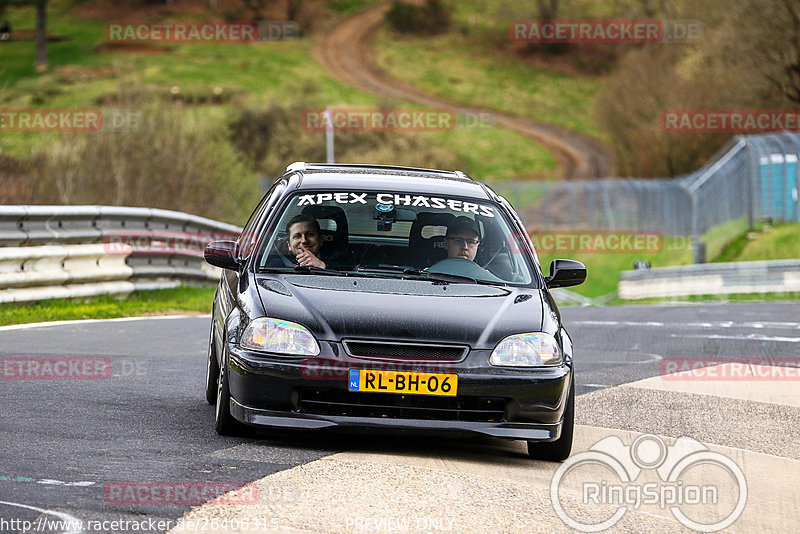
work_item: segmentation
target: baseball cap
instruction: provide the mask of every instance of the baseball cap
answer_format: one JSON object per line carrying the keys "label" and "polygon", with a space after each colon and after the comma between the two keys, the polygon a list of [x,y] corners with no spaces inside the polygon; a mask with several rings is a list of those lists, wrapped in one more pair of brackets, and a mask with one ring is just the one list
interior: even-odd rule
{"label": "baseball cap", "polygon": [[481,232],[478,224],[475,220],[465,216],[459,216],[448,222],[446,235],[450,235],[460,233],[463,231],[471,232],[477,235],[480,240],[481,236]]}

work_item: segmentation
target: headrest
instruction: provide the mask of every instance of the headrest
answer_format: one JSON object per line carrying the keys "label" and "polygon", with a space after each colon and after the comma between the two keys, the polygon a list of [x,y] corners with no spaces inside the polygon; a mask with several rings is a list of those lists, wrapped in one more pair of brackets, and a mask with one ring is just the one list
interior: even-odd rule
{"label": "headrest", "polygon": [[448,223],[455,217],[450,213],[421,212],[417,214],[417,218],[412,224],[409,236],[409,246],[413,248],[424,247],[431,248],[436,247],[436,242],[443,242],[444,238],[444,234],[432,236],[428,238],[423,237],[423,229],[428,226],[443,227],[447,227]]}
{"label": "headrest", "polygon": [[321,220],[332,220],[335,224],[335,230],[326,229],[321,223],[321,237],[326,246],[334,245],[339,246],[347,245],[349,241],[349,229],[346,214],[343,209],[337,206],[317,206],[313,205],[304,207],[301,213],[306,217]]}

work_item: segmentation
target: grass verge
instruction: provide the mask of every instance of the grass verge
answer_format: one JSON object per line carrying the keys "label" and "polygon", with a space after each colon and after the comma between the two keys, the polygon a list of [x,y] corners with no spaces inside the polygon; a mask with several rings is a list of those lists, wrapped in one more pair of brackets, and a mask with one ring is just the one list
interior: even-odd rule
{"label": "grass verge", "polygon": [[49,321],[110,318],[151,315],[170,315],[184,313],[210,313],[215,287],[193,286],[180,286],[175,288],[149,291],[136,292],[126,296],[105,295],[83,299],[55,299],[24,303],[3,304],[2,314],[0,314],[0,325],[18,324]]}
{"label": "grass verge", "polygon": [[[747,219],[736,219],[713,228],[701,236],[701,242],[706,244],[707,257],[713,262],[749,261],[800,258],[800,223],[779,224],[771,226],[758,223],[752,231],[748,229]],[[693,252],[690,238],[682,237],[664,236],[662,249],[656,253],[591,253],[572,251],[539,255],[543,271],[548,271],[550,262],[557,258],[566,258],[581,261],[587,266],[588,276],[585,283],[570,290],[587,297],[594,298],[611,294],[616,291],[621,271],[633,269],[636,261],[649,261],[652,268],[693,264]],[[724,296],[725,299],[732,300],[733,296]]]}
{"label": "grass verge", "polygon": [[692,260],[692,250],[688,239],[680,237],[665,236],[663,242],[663,248],[658,252],[595,253],[572,251],[566,251],[539,255],[543,271],[548,274],[551,260],[559,258],[572,259],[580,261],[586,265],[588,274],[586,282],[579,286],[567,288],[571,291],[590,298],[596,298],[614,293],[617,289],[620,273],[625,270],[630,270],[634,268],[634,263],[638,261],[649,261],[652,267],[658,267],[690,264]]}
{"label": "grass verge", "polygon": [[421,37],[398,33],[383,27],[378,33],[375,43],[378,64],[393,77],[428,93],[471,105],[488,108],[575,130],[601,138],[603,134],[593,121],[592,112],[594,97],[604,84],[602,78],[567,74],[533,66],[514,57],[502,54],[487,48],[485,44],[457,31],[430,37]]}
{"label": "grass verge", "polygon": [[783,223],[772,225],[762,224],[756,224],[753,232],[747,231],[730,245],[734,252],[735,261],[747,261],[793,259],[800,258],[800,223]]}

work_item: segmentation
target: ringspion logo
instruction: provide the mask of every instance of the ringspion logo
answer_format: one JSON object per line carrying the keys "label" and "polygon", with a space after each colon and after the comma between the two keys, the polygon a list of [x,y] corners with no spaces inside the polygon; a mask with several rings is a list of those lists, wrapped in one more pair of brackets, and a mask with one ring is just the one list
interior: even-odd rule
{"label": "ringspion logo", "polygon": [[[557,515],[568,526],[580,532],[601,532],[617,524],[629,510],[637,510],[649,506],[666,509],[684,526],[700,532],[715,532],[731,526],[743,513],[747,500],[747,482],[741,467],[730,458],[720,453],[712,451],[702,443],[690,437],[681,437],[669,446],[659,435],[640,435],[628,446],[619,437],[609,436],[597,442],[586,451],[573,455],[559,466],[551,481],[550,490],[551,502]],[[566,480],[578,485],[583,504],[595,504],[608,506],[607,518],[590,521],[585,517],[570,515],[561,503],[560,497]],[[713,522],[703,522],[697,513],[702,509]]]}

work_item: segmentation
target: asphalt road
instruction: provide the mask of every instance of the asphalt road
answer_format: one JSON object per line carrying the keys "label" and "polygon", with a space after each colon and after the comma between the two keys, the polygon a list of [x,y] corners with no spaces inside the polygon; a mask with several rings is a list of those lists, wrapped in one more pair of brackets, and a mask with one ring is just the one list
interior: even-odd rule
{"label": "asphalt road", "polygon": [[[203,389],[208,317],[192,317],[92,322],[22,329],[0,328],[0,354],[3,358],[61,356],[95,357],[96,361],[112,363],[112,376],[96,380],[0,380],[0,438],[3,444],[0,466],[0,531],[22,532],[20,520],[61,516],[90,520],[176,520],[195,503],[151,505],[131,504],[109,495],[109,488],[158,481],[213,489],[215,481],[238,485],[340,451],[363,447],[364,437],[289,433],[260,435],[256,439],[222,438],[213,431],[213,408],[205,403]],[[564,307],[561,312],[576,346],[576,381],[578,394],[659,375],[664,359],[771,357],[776,358],[800,358],[800,304],[796,302],[590,308]],[[419,447],[418,438],[392,438],[391,448]],[[486,455],[495,454],[495,448],[486,447]],[[428,440],[424,446],[438,446]]]}

